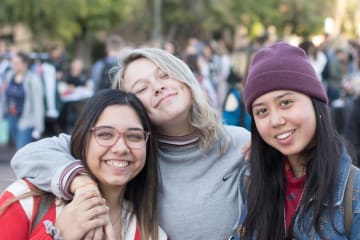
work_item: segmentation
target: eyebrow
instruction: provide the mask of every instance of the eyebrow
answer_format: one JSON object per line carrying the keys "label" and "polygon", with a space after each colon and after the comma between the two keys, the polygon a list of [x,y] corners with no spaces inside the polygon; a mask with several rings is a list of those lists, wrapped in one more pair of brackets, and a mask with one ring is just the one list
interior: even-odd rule
{"label": "eyebrow", "polygon": [[[274,98],[276,100],[278,100],[284,97],[289,95],[293,95],[295,93],[291,92],[286,92],[284,93],[279,95]],[[254,104],[253,103],[252,108],[255,107],[263,105],[263,103],[259,102],[261,103]]]}
{"label": "eyebrow", "polygon": [[[140,78],[136,79],[134,83],[131,85],[130,90],[134,89],[133,88],[138,82],[147,81],[148,77],[146,78]],[[164,72],[163,70],[158,67],[157,66],[152,74],[152,75],[156,75],[155,76],[159,74],[159,72]]]}

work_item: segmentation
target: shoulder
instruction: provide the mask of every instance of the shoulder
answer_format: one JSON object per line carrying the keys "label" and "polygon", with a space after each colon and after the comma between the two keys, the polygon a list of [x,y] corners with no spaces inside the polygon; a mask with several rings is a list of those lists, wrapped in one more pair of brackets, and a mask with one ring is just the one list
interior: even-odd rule
{"label": "shoulder", "polygon": [[356,169],[353,182],[353,207],[354,213],[359,213],[360,215],[360,172],[359,168],[356,168]]}
{"label": "shoulder", "polygon": [[[15,199],[22,196],[23,195],[31,192],[34,186],[29,182],[25,180],[21,179],[19,179],[8,186],[2,195],[0,199],[0,204],[2,204],[13,199]],[[16,203],[9,205],[10,212],[12,208],[15,211],[19,211],[19,207],[21,208],[26,215],[28,219],[31,219],[34,201],[34,197],[27,197],[25,198],[20,198],[19,200],[15,201]]]}
{"label": "shoulder", "polygon": [[246,129],[242,127],[229,125],[226,125],[224,126],[226,135],[232,138],[235,142],[246,143],[250,141],[250,132]]}
{"label": "shoulder", "polygon": [[161,240],[167,240],[168,239],[167,235],[163,229],[159,226],[158,229],[158,239]]}
{"label": "shoulder", "polygon": [[31,192],[31,191],[34,187],[29,181],[22,179],[18,179],[7,187],[5,191],[9,192],[10,193],[14,196],[17,197],[21,195],[26,193]]}

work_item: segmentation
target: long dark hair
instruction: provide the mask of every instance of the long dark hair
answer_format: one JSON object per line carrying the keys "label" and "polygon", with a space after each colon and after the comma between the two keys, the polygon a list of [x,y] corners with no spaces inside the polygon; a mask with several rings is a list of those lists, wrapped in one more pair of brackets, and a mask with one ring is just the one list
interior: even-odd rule
{"label": "long dark hair", "polygon": [[[269,145],[262,139],[257,130],[254,120],[252,120],[252,143],[249,163],[251,174],[247,197],[247,201],[248,213],[244,222],[242,232],[242,239],[251,239],[256,235],[256,239],[273,240],[285,239],[284,213],[285,195],[284,188],[285,184],[284,175],[284,169],[285,159],[281,153]],[[304,154],[308,155],[307,170],[307,175],[304,193],[300,203],[300,211],[296,213],[298,215],[300,227],[309,233],[309,229],[313,226],[318,234],[324,239],[320,230],[320,214],[322,210],[322,202],[327,196],[330,201],[334,200],[336,190],[335,177],[341,157],[343,142],[336,129],[333,123],[329,109],[326,104],[315,99],[311,99],[315,110],[317,125],[315,135],[315,144],[308,150]],[[307,224],[304,220],[304,213],[311,208],[313,212],[313,221]],[[336,230],[333,217],[333,205],[329,203],[329,210],[332,224]],[[292,237],[292,223],[287,237]]]}
{"label": "long dark hair", "polygon": [[71,152],[74,157],[81,160],[86,167],[86,154],[91,134],[90,130],[95,124],[105,108],[112,105],[121,105],[130,106],[136,112],[140,119],[144,130],[151,134],[147,143],[146,161],[144,167],[137,176],[128,183],[126,188],[124,197],[128,200],[133,203],[135,214],[139,222],[140,229],[142,238],[147,239],[158,239],[157,201],[158,183],[157,144],[151,124],[145,109],[140,101],[135,95],[120,90],[106,89],[98,92],[97,94],[87,101],[75,124],[71,139]]}

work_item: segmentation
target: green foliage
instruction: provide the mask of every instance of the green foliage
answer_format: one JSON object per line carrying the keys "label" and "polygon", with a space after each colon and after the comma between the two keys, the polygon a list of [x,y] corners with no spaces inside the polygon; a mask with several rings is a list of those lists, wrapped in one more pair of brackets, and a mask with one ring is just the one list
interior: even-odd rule
{"label": "green foliage", "polygon": [[276,27],[280,35],[285,33],[290,34],[307,35],[321,32],[323,28],[323,21],[326,16],[331,16],[333,10],[331,7],[335,1],[331,0],[306,0],[259,0],[255,1],[249,0],[232,0],[230,5],[236,22],[248,27],[250,29],[253,24],[260,21],[265,27],[272,25]]}
{"label": "green foliage", "polygon": [[65,42],[71,42],[76,38],[84,36],[90,32],[105,31],[110,30],[129,15],[133,6],[131,0],[2,0],[0,4],[0,25],[22,23],[26,24],[34,34],[35,40],[48,39],[59,39]]}
{"label": "green foliage", "polygon": [[[196,0],[161,0],[162,39],[174,39],[180,42],[191,36],[196,35],[204,39],[211,37],[213,32],[220,32],[226,29],[234,29],[240,25],[247,27],[252,38],[256,38],[269,26],[274,26],[280,36],[287,34],[308,35],[322,32],[324,18],[335,14],[335,0]],[[85,39],[99,32],[106,33],[116,30],[121,32],[125,39],[137,40],[139,44],[151,39],[154,26],[154,0],[0,0],[0,26],[22,23],[27,25],[33,33],[36,42],[52,40],[60,40],[68,44],[72,44],[80,39]],[[358,0],[345,0],[354,2],[346,12],[352,16]],[[349,18],[348,28],[354,31],[356,24]]]}

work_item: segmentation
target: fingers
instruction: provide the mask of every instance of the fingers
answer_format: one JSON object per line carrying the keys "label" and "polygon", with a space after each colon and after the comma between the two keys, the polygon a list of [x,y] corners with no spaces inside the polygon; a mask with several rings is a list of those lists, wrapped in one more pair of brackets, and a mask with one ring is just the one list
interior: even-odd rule
{"label": "fingers", "polygon": [[104,236],[104,234],[103,227],[99,227],[95,229],[94,232],[94,236],[93,240],[102,240]]}
{"label": "fingers", "polygon": [[95,230],[89,230],[91,231],[87,232],[82,240],[93,240],[94,238],[94,236]]}
{"label": "fingers", "polygon": [[110,221],[104,226],[104,227],[106,238],[108,240],[116,240],[115,236],[115,232],[114,231],[113,226]]}
{"label": "fingers", "polygon": [[95,207],[99,205],[106,205],[106,200],[97,194],[96,192],[91,191],[89,192],[84,192],[76,194],[75,195],[73,200],[72,202],[75,206],[75,204],[80,205],[82,206],[83,210],[87,210]]}
{"label": "fingers", "polygon": [[[102,215],[105,215],[109,213],[109,207],[108,207],[105,205],[99,205],[90,209],[85,212],[84,213],[84,217],[89,220],[96,218],[101,218]],[[106,222],[106,220],[102,220],[104,221],[105,224]]]}
{"label": "fingers", "polygon": [[77,175],[71,183],[70,187],[70,191],[73,193],[74,193],[82,188],[89,187],[92,185],[93,187],[97,188],[97,186],[93,179],[90,176],[86,175]]}

